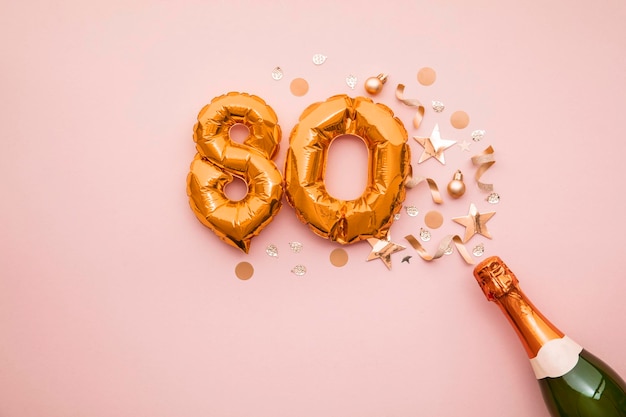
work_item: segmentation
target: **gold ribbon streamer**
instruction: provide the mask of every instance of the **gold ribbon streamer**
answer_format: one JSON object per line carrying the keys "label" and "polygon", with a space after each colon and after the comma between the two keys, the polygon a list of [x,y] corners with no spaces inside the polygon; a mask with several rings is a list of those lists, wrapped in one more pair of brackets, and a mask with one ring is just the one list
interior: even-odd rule
{"label": "gold ribbon streamer", "polygon": [[443,256],[450,245],[453,242],[459,253],[467,264],[473,265],[474,262],[464,245],[462,239],[457,235],[448,235],[442,239],[434,255],[430,255],[417,239],[412,235],[408,235],[404,237],[418,253],[421,258],[426,261],[431,261],[439,258]]}
{"label": "gold ribbon streamer", "polygon": [[396,93],[396,98],[404,104],[410,107],[417,107],[417,112],[413,120],[413,124],[416,129],[419,128],[424,115],[424,107],[418,99],[408,99],[404,98],[404,90],[405,86],[402,84],[398,84],[396,90],[395,95]]}
{"label": "gold ribbon streamer", "polygon": [[493,191],[493,184],[489,184],[481,182],[480,179],[485,172],[496,162],[494,155],[493,157],[494,150],[492,146],[488,146],[482,153],[475,155],[471,158],[472,162],[475,166],[479,166],[478,170],[476,171],[475,178],[478,186],[481,190],[489,192]]}
{"label": "gold ribbon streamer", "polygon": [[433,202],[437,204],[442,204],[443,202],[442,198],[437,185],[433,179],[424,177],[412,177],[410,174],[405,183],[407,188],[414,188],[422,182],[424,181],[428,184]]}

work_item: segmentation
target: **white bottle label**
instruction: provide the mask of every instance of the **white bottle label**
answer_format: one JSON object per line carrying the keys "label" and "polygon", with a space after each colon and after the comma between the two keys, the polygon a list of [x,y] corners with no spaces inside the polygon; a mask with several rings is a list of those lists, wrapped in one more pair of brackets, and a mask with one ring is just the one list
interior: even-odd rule
{"label": "white bottle label", "polygon": [[563,338],[551,340],[541,347],[536,357],[530,359],[531,365],[538,380],[547,377],[555,378],[562,376],[574,368],[577,364],[582,347],[565,335]]}

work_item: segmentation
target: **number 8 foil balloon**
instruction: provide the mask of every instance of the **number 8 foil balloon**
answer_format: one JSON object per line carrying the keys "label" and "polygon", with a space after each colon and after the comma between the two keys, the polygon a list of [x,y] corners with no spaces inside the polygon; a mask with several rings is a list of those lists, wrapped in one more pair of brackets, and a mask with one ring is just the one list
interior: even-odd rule
{"label": "number 8 foil balloon", "polygon": [[[191,165],[187,180],[187,191],[192,209],[199,220],[217,234],[223,241],[248,253],[251,239],[260,233],[265,226],[270,223],[281,207],[282,190],[282,176],[272,159],[278,152],[281,133],[274,110],[259,97],[243,93],[232,92],[215,98],[199,112],[193,138],[196,144],[197,153]],[[225,186],[233,181],[235,176],[241,178],[248,185],[248,192],[241,201],[233,201],[225,195]],[[249,134],[242,145],[231,140],[229,132],[235,124],[243,124],[248,128]]]}

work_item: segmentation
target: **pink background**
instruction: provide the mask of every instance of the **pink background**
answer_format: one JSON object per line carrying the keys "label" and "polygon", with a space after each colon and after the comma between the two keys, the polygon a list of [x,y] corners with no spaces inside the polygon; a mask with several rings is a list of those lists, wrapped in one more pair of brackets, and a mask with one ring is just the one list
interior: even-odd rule
{"label": "pink background", "polygon": [[[0,15],[0,417],[209,416],[300,417],[327,416],[548,416],[524,352],[496,305],[487,302],[472,277],[472,269],[455,253],[430,263],[421,260],[402,236],[418,233],[427,210],[441,210],[446,222],[424,246],[432,253],[443,236],[465,231],[450,218],[465,215],[472,201],[480,211],[497,211],[487,225],[494,239],[473,236],[467,249],[483,242],[487,255],[501,255],[518,275],[528,296],[567,334],[626,376],[624,216],[624,179],[626,88],[626,7],[624,2],[519,1],[276,2],[263,6],[252,1],[164,2],[98,0],[86,2],[2,2]],[[227,245],[197,221],[188,204],[184,182],[195,151],[191,131],[198,111],[214,97],[233,90],[260,95],[276,110],[284,133],[277,162],[282,169],[290,131],[306,106],[335,94],[364,95],[363,80],[382,71],[391,75],[377,101],[390,106],[412,135],[428,135],[437,122],[444,138],[471,142],[471,152],[448,148],[445,166],[433,159],[417,165],[422,148],[410,138],[415,174],[432,177],[443,190],[457,168],[464,171],[468,192],[462,199],[434,206],[423,184],[408,192],[406,202],[421,210],[416,218],[403,214],[391,229],[393,241],[408,247],[394,256],[391,272],[378,260],[364,261],[371,250],[366,241],[346,247],[350,262],[338,269],[327,258],[337,245],[312,234],[287,205],[253,242],[249,256]],[[327,181],[349,193],[363,175],[364,159],[346,157],[361,145],[350,141],[335,152]],[[470,157],[492,144],[497,162],[483,178],[494,184],[503,201],[491,206],[476,186]],[[411,125],[413,111],[393,98],[396,84],[406,84],[406,95],[428,105],[423,126],[417,131]],[[426,65],[437,70],[438,80],[428,88],[417,83],[416,72]],[[453,110],[464,110],[472,117],[469,127],[457,131],[448,122]],[[309,94],[297,98],[289,92],[289,82],[298,76],[309,80]],[[255,275],[248,281],[237,280],[233,268],[244,259],[255,266]],[[446,110],[438,115],[429,107],[431,100],[444,101]],[[329,57],[322,66],[314,66],[310,58],[318,52]],[[343,81],[350,72],[360,79],[353,91]],[[487,130],[482,142],[470,141],[474,129]],[[286,75],[278,82],[269,76],[277,65]],[[297,263],[308,267],[301,278],[290,272]],[[270,243],[279,247],[278,259],[264,253]],[[296,255],[287,244],[300,241],[305,249]],[[343,158],[351,164],[336,168]]]}

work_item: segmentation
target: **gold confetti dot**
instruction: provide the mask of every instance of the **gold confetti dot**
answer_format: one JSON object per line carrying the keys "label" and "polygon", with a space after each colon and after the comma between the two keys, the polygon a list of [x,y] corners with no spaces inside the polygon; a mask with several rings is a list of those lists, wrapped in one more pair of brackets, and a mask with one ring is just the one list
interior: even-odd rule
{"label": "gold confetti dot", "polygon": [[332,251],[330,255],[330,260],[331,264],[337,267],[341,267],[345,265],[348,261],[348,256],[347,252],[343,249],[341,248],[337,248]]}
{"label": "gold confetti dot", "polygon": [[458,129],[462,129],[468,126],[469,122],[469,116],[466,112],[462,111],[456,111],[451,115],[450,120],[452,126]]}
{"label": "gold confetti dot", "polygon": [[426,213],[424,219],[426,226],[430,228],[435,229],[439,228],[443,223],[443,215],[438,211],[434,210]]}
{"label": "gold confetti dot", "polygon": [[423,67],[418,71],[417,75],[417,79],[419,83],[425,86],[427,86],[431,85],[435,82],[436,78],[436,74],[435,70],[429,67]]}
{"label": "gold confetti dot", "polygon": [[290,85],[290,89],[292,94],[296,96],[301,96],[305,95],[308,91],[309,89],[309,85],[307,81],[305,79],[301,78],[297,78],[293,79]]}
{"label": "gold confetti dot", "polygon": [[246,262],[240,262],[235,268],[235,273],[237,277],[238,278],[242,280],[247,280],[251,278],[254,272],[254,268],[253,267],[250,263]]}

